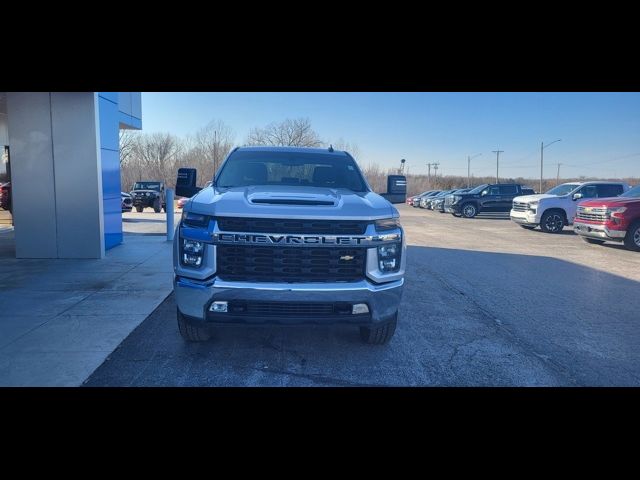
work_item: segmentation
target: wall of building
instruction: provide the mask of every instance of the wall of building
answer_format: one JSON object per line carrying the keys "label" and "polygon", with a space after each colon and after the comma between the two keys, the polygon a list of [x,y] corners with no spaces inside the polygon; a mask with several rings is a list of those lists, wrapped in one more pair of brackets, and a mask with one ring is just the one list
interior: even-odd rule
{"label": "wall of building", "polygon": [[121,128],[141,129],[142,127],[141,92],[118,92],[119,119]]}
{"label": "wall of building", "polygon": [[121,243],[123,239],[121,201],[121,191],[119,149],[119,122],[118,95],[114,92],[99,92],[98,97],[100,128],[99,136],[102,173],[103,210],[104,214],[104,233],[105,249],[109,249]]}
{"label": "wall of building", "polygon": [[11,155],[13,210],[17,258],[102,258],[104,254],[104,229],[101,158],[100,145],[98,95],[92,92],[11,92],[6,95]]}

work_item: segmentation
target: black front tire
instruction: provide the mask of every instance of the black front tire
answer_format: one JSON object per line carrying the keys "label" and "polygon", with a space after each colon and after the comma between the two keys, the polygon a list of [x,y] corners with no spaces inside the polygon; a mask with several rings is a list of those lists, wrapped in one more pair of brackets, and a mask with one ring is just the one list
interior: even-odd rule
{"label": "black front tire", "polygon": [[136,210],[139,214],[140,213],[143,211],[143,207],[139,206],[136,206]]}
{"label": "black front tire", "polygon": [[211,336],[211,334],[208,328],[195,326],[189,323],[181,312],[177,309],[177,319],[179,331],[181,335],[186,341],[193,342],[201,342],[209,340]]}
{"label": "black front tire", "polygon": [[640,251],[640,221],[635,221],[628,230],[626,235],[624,239],[624,245],[627,250],[636,251]]}
{"label": "black front tire", "polygon": [[543,232],[548,233],[552,233],[556,234],[561,232],[566,222],[563,212],[556,210],[551,210],[553,211],[548,211],[543,214],[540,223],[540,227]]}
{"label": "black front tire", "polygon": [[590,244],[596,244],[601,245],[605,243],[605,241],[603,240],[596,239],[582,236],[582,239],[586,242]]}
{"label": "black front tire", "polygon": [[395,332],[397,325],[398,314],[397,311],[391,320],[375,327],[360,327],[360,335],[363,342],[368,344],[381,345],[388,343],[393,336]]}
{"label": "black front tire", "polygon": [[473,218],[477,215],[478,211],[477,206],[472,203],[468,203],[461,206],[461,208],[462,216],[466,218]]}
{"label": "black front tire", "polygon": [[154,201],[153,208],[155,213],[160,213],[161,211],[161,205],[159,199],[158,199]]}

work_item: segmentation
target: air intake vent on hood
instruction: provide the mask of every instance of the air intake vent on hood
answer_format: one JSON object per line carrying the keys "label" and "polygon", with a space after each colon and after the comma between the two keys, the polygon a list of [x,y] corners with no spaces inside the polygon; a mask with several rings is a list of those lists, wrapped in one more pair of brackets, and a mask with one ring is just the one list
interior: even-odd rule
{"label": "air intake vent on hood", "polygon": [[289,205],[299,205],[322,206],[334,206],[334,201],[315,200],[289,199],[279,199],[265,198],[263,199],[252,199],[250,203],[257,204],[266,204]]}

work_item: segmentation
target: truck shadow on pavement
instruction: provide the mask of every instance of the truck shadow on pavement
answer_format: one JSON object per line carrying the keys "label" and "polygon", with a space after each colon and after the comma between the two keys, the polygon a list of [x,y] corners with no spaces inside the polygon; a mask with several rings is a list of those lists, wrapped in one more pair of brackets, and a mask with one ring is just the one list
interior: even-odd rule
{"label": "truck shadow on pavement", "polygon": [[357,327],[223,327],[216,329],[212,341],[195,344],[184,342],[177,331],[175,298],[171,294],[110,356],[86,381],[87,386],[352,386],[381,385],[424,386],[513,386],[640,385],[640,329],[636,328],[640,305],[638,276],[640,259],[630,252],[629,278],[551,257],[414,246],[409,246],[407,276],[396,334],[387,346],[371,346],[360,343]]}

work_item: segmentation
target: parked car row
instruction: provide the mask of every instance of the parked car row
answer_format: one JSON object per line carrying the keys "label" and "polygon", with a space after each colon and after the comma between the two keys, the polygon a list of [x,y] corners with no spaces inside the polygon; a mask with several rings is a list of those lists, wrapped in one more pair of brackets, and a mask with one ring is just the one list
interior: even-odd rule
{"label": "parked car row", "polygon": [[515,197],[510,214],[511,219],[525,228],[532,230],[539,226],[544,233],[560,233],[565,226],[573,225],[576,233],[589,243],[601,244],[607,241],[621,242],[629,250],[640,251],[640,185],[631,188],[628,184],[620,182],[592,181],[586,182],[565,183],[554,188],[543,194]]}
{"label": "parked car row", "polygon": [[508,212],[512,221],[526,229],[533,230],[539,227],[543,233],[560,233],[566,226],[573,225],[575,233],[581,236],[588,243],[601,244],[607,241],[621,242],[629,250],[640,251],[640,185],[633,188],[623,182],[601,181],[589,181],[587,182],[572,182],[559,185],[543,194],[536,194],[532,188],[518,184],[484,184],[471,189],[464,189],[441,191],[428,191],[407,200],[410,205],[452,214],[457,217],[472,218],[483,212]]}

